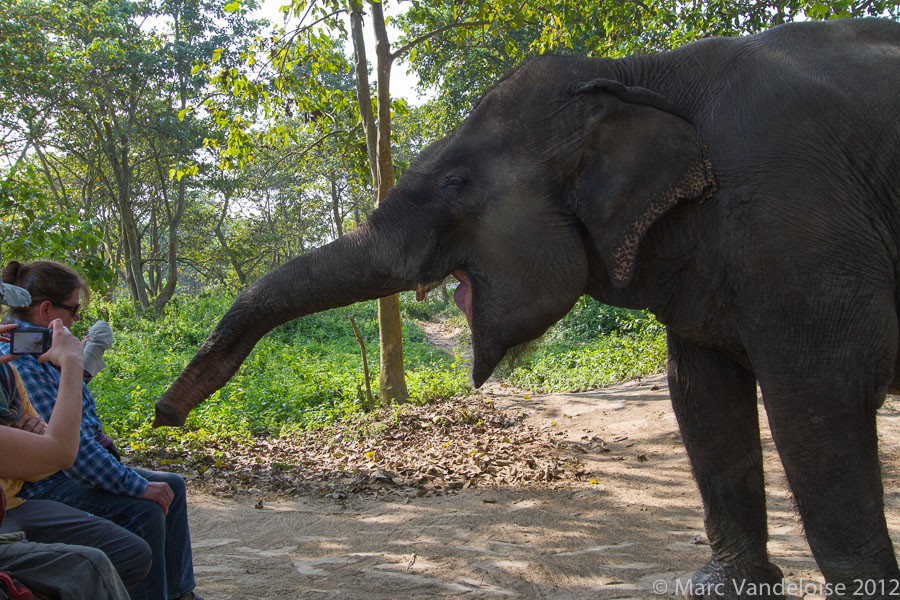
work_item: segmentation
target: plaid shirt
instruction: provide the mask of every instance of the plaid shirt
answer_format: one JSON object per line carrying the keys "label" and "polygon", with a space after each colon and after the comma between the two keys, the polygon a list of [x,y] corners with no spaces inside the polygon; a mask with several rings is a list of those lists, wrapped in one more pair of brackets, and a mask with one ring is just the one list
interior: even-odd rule
{"label": "plaid shirt", "polygon": [[[148,481],[132,469],[122,464],[97,441],[98,433],[102,433],[102,425],[96,413],[95,400],[84,383],[82,389],[83,402],[79,449],[75,462],[71,468],[44,479],[26,484],[18,495],[23,498],[40,497],[42,490],[61,477],[68,477],[89,487],[100,489],[119,495],[141,497],[146,489]],[[22,356],[14,362],[23,381],[32,405],[48,423],[55,403],[60,380],[60,371],[49,362],[39,363],[34,356]],[[10,318],[9,322],[17,322],[20,326],[33,326],[27,322]],[[0,352],[8,353],[8,344],[1,343]]]}

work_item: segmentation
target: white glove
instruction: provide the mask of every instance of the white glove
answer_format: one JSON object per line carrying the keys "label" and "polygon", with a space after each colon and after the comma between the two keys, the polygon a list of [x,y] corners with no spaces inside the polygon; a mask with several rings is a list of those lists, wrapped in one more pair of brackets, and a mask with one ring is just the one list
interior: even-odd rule
{"label": "white glove", "polygon": [[113,344],[113,334],[110,326],[105,320],[98,320],[89,330],[88,334],[89,338],[84,349],[84,370],[87,378],[91,378],[106,366],[106,364],[102,357],[103,352]]}

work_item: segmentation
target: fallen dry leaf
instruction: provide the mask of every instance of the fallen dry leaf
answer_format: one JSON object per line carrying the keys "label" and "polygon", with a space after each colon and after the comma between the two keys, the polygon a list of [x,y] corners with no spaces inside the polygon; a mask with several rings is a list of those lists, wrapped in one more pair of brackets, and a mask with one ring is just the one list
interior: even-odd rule
{"label": "fallen dry leaf", "polygon": [[209,493],[224,495],[254,491],[302,495],[317,492],[341,502],[351,494],[366,493],[381,496],[398,495],[402,497],[449,494],[473,487],[510,486],[560,486],[582,480],[585,470],[578,456],[588,452],[609,451],[598,437],[589,445],[555,441],[553,430],[540,430],[524,422],[523,417],[505,412],[478,395],[439,401],[426,406],[404,405],[381,410],[355,421],[338,423],[321,430],[277,438],[260,436],[247,445],[221,438],[200,451],[162,449],[155,455],[130,455],[128,463],[158,469],[163,458],[167,461],[164,470],[190,472],[189,484]]}

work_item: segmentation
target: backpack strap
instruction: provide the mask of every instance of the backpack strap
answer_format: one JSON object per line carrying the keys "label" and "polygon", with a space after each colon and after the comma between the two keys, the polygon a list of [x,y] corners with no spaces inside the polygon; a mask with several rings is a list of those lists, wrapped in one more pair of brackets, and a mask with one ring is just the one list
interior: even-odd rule
{"label": "backpack strap", "polygon": [[9,573],[0,571],[0,598],[6,597],[12,600],[34,600],[34,594],[20,582],[12,577]]}

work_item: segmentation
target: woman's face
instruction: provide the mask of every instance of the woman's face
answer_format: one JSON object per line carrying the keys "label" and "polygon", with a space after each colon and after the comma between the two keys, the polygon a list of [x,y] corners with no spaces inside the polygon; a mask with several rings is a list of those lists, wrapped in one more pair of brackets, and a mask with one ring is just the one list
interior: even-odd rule
{"label": "woman's face", "polygon": [[42,327],[48,327],[51,322],[57,318],[61,319],[63,323],[66,327],[71,327],[75,321],[81,321],[81,315],[79,310],[80,290],[76,289],[63,301],[57,303],[47,300],[39,303],[32,308],[32,316],[30,320],[34,325]]}

